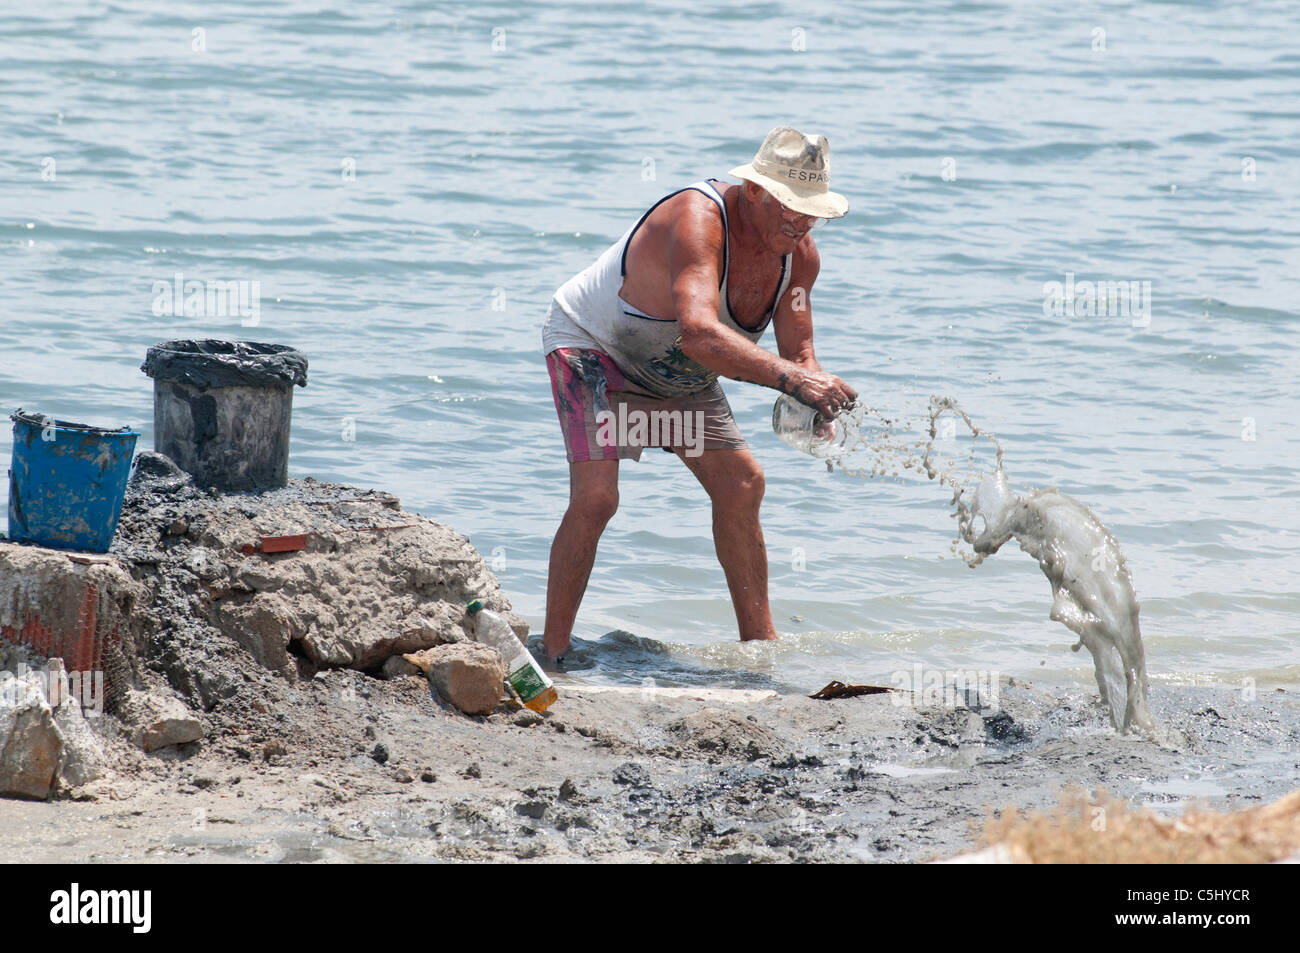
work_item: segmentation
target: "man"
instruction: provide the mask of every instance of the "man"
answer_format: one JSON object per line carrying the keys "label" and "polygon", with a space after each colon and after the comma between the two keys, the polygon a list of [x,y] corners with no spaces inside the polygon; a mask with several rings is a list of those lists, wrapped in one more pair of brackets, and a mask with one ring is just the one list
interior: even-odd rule
{"label": "man", "polygon": [[[810,230],[818,220],[846,215],[848,202],[829,188],[828,140],[780,126],[769,133],[752,162],[730,171],[743,185],[704,180],[664,197],[589,267],[558,288],[545,322],[543,344],[570,465],[570,501],[550,553],[544,645],[548,657],[559,658],[569,649],[572,626],[594,562],[598,539],[617,508],[619,459],[639,459],[643,447],[658,446],[678,454],[712,500],[715,549],[726,576],[742,640],[776,640],[768,603],[767,562],[759,516],[765,478],[738,429],[717,378],[724,376],[776,389],[831,417],[857,398],[856,392],[836,376],[824,372],[815,358],[809,296],[820,265]],[[774,326],[779,357],[755,344],[770,323]]]}

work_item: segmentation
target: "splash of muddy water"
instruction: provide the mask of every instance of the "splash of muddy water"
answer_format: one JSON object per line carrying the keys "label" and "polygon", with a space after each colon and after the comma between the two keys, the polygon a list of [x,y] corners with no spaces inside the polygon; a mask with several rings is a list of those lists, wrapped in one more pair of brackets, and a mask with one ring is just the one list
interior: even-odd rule
{"label": "splash of muddy water", "polygon": [[[916,470],[952,489],[959,536],[974,552],[957,551],[972,569],[1013,537],[1035,559],[1052,586],[1053,600],[1050,616],[1080,637],[1073,650],[1086,646],[1093,658],[1097,684],[1114,726],[1123,733],[1136,728],[1155,738],[1160,732],[1147,707],[1148,681],[1139,625],[1139,607],[1128,568],[1115,537],[1084,504],[1052,488],[1016,495],[1006,478],[1002,447],[992,435],[978,428],[952,398],[931,397],[928,409],[928,438],[914,439],[915,431],[900,418],[888,417],[860,403],[842,413],[836,423],[848,430],[841,450],[827,461],[828,468],[863,477],[898,476],[903,469]],[[981,469],[974,448],[963,465],[944,459],[935,444],[954,439],[955,419],[964,423],[973,441],[988,440],[996,458]]]}

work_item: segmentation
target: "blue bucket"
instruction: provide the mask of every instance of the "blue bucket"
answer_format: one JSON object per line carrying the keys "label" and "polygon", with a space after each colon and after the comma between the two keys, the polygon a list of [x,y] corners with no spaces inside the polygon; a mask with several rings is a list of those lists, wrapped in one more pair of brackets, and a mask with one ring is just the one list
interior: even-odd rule
{"label": "blue bucket", "polygon": [[109,430],[24,412],[21,408],[10,417],[15,422],[8,508],[10,540],[60,549],[106,552],[112,541],[120,513],[137,436],[129,427]]}

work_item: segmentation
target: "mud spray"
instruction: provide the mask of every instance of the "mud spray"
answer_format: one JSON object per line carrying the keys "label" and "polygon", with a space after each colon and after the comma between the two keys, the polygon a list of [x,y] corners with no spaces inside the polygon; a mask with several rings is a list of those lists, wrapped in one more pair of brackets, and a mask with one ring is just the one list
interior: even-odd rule
{"label": "mud spray", "polygon": [[[1147,708],[1148,681],[1139,625],[1139,607],[1129,570],[1114,536],[1084,504],[1054,489],[1035,490],[1019,496],[1012,490],[1005,472],[1002,447],[993,435],[978,428],[952,398],[931,397],[928,409],[928,436],[917,440],[912,425],[859,403],[842,413],[836,422],[847,430],[836,452],[827,458],[827,468],[860,477],[899,476],[904,469],[918,470],[952,490],[959,537],[953,547],[972,569],[1014,537],[1047,576],[1054,595],[1050,616],[1080,637],[1073,650],[1086,646],[1093,658],[1097,685],[1115,728],[1125,733],[1135,728],[1158,740],[1162,733]],[[973,441],[987,440],[996,454],[991,469],[981,468],[973,448],[963,464],[942,459],[935,445],[954,440],[957,420],[967,428]],[[974,551],[960,549],[962,540]]]}

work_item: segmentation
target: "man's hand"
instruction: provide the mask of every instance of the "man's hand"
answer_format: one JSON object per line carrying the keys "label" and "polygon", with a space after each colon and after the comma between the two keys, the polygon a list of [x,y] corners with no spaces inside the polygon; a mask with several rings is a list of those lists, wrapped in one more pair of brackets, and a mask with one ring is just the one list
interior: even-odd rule
{"label": "man's hand", "polygon": [[778,389],[806,405],[814,408],[827,418],[833,418],[857,399],[858,393],[837,376],[820,371],[801,369],[780,374]]}

